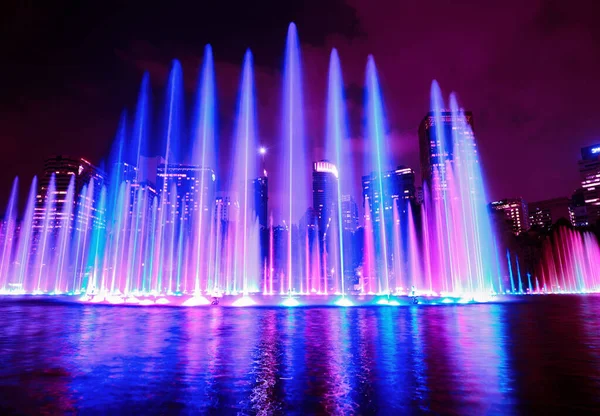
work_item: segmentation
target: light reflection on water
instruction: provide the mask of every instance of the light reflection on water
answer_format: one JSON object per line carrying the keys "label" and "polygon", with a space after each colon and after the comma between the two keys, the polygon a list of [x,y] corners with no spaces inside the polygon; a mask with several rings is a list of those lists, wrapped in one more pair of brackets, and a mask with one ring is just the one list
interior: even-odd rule
{"label": "light reflection on water", "polygon": [[600,409],[600,297],[557,296],[540,298],[519,304],[430,307],[422,306],[394,308],[228,309],[219,307],[192,309],[83,306],[0,301],[2,328],[0,332],[0,412],[25,414],[85,412],[147,414],[452,414],[584,413]]}

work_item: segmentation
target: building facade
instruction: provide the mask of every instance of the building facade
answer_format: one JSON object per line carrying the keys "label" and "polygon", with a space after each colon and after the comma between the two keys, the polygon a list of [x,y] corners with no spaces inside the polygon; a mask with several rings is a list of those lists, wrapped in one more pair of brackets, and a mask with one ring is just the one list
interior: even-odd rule
{"label": "building facade", "polygon": [[167,212],[175,217],[184,221],[190,221],[200,209],[203,213],[209,214],[215,199],[215,182],[216,178],[213,169],[192,165],[172,164],[167,165],[159,164],[157,171],[157,188],[161,197],[165,199],[161,204],[165,204]]}
{"label": "building facade", "polygon": [[317,220],[318,228],[320,232],[325,232],[330,221],[336,216],[337,204],[337,195],[338,171],[336,166],[328,161],[324,160],[313,163],[312,185],[313,195],[313,206]]}
{"label": "building facade", "polygon": [[570,212],[570,216],[571,224],[576,227],[586,227],[590,225],[589,220],[587,212],[587,207],[585,201],[585,192],[584,188],[579,188],[575,190],[571,197]]}
{"label": "building facade", "polygon": [[582,191],[587,213],[588,225],[594,225],[600,218],[600,144],[586,147],[581,149],[581,159],[578,163]]}
{"label": "building facade", "polygon": [[[77,224],[87,224],[88,228],[92,226],[94,220],[98,220],[102,217],[98,203],[102,189],[105,184],[106,176],[104,172],[85,159],[64,155],[58,155],[46,159],[44,163],[44,170],[39,182],[39,190],[36,196],[36,201],[33,222],[34,229],[41,229],[46,219],[49,228],[58,228],[67,220],[71,224],[75,215],[77,216]],[[72,201],[66,201],[70,183],[73,183],[74,196]],[[73,204],[73,209],[65,210],[65,205],[69,202]],[[47,206],[50,199],[52,206]],[[71,218],[63,218],[67,214]]]}
{"label": "building facade", "polygon": [[570,208],[572,199],[564,197],[565,198],[555,198],[547,200],[539,201],[528,204],[529,222],[530,227],[546,231],[550,230],[553,224],[561,218],[571,221],[571,212]]}
{"label": "building facade", "polygon": [[350,195],[342,195],[341,199],[342,221],[342,226],[344,231],[354,232],[358,229],[359,225],[359,221],[358,206],[354,198]]}
{"label": "building facade", "polygon": [[513,233],[517,235],[529,229],[529,216],[527,203],[521,198],[512,198],[491,202],[490,207],[493,214],[500,216],[502,220],[506,223]]}
{"label": "building facade", "polygon": [[[470,111],[458,113],[454,113],[450,111],[443,111],[437,115],[433,112],[429,112],[420,123],[418,131],[422,182],[427,184],[432,191],[447,189],[446,174],[447,165],[455,162],[455,138],[466,139],[460,141],[474,146],[474,154],[477,158],[477,152],[473,130],[473,117]],[[435,175],[439,175],[439,182],[433,180]]]}
{"label": "building facade", "polygon": [[[405,212],[408,203],[416,202],[415,172],[412,169],[404,166],[400,166],[394,170],[384,172],[380,183],[378,176],[375,172],[362,177],[363,203],[365,210],[365,216],[370,218],[377,223],[380,221],[380,210],[382,205],[386,216],[392,216],[394,203],[397,201],[400,211]],[[382,190],[383,197],[380,196]]]}
{"label": "building facade", "polygon": [[265,175],[252,180],[252,190],[254,198],[254,208],[260,227],[264,229],[268,227],[268,177]]}

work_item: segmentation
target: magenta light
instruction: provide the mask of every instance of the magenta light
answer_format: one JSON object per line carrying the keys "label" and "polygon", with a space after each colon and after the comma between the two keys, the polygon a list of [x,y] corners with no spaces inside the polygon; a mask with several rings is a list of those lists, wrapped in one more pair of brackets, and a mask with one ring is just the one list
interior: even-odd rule
{"label": "magenta light", "polygon": [[[372,56],[367,67],[365,130],[360,150],[350,145],[341,66],[335,49],[331,54],[324,136],[323,160],[311,160],[313,142],[305,133],[301,53],[295,24],[289,25],[279,114],[267,114],[281,125],[281,131],[260,144],[262,114],[256,98],[252,54],[247,50],[241,75],[237,111],[233,125],[219,125],[213,56],[210,46],[206,47],[193,112],[184,111],[185,94],[181,64],[174,62],[168,79],[162,120],[152,120],[148,75],[144,77],[132,126],[122,116],[107,172],[95,168],[86,159],[52,158],[40,182],[34,177],[28,194],[19,196],[16,178],[0,226],[0,295],[73,296],[88,304],[205,306],[300,305],[325,304],[406,304],[414,296],[421,302],[453,303],[497,301],[494,295],[591,293],[600,291],[600,246],[594,233],[557,227],[541,246],[539,261],[525,270],[525,262],[514,253],[508,253],[506,265],[498,260],[506,250],[501,239],[497,240],[486,200],[485,183],[469,112],[464,112],[453,94],[446,102],[437,83],[433,82],[427,123],[429,150],[439,155],[418,199],[414,191],[396,189],[395,181],[414,180],[412,168],[390,167],[389,152],[391,142],[381,88]],[[365,214],[360,234],[355,180],[366,174],[362,204]],[[159,158],[147,158],[150,137],[161,137]],[[232,131],[230,152],[217,152],[218,138]],[[357,149],[364,157],[364,167],[352,166]],[[17,212],[20,197],[27,197],[24,212]],[[274,158],[267,178],[266,154]],[[230,169],[217,179],[221,165]],[[154,125],[163,125],[166,131],[154,131]],[[379,302],[371,296],[385,297]]]}

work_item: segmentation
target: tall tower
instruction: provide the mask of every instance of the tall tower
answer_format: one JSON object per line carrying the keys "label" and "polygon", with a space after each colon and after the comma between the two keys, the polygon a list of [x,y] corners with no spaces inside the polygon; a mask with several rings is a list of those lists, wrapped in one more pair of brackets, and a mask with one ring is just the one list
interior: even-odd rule
{"label": "tall tower", "polygon": [[[469,136],[468,142],[475,146],[473,131],[473,119],[472,112],[468,111],[461,113],[453,113],[450,111],[443,111],[437,117],[434,112],[429,112],[420,123],[418,131],[420,152],[420,156],[422,179],[431,189],[433,176],[437,169],[440,176],[439,188],[446,189],[445,176],[446,162],[453,163],[454,159],[453,138],[457,135]],[[437,121],[442,125],[436,125]]]}
{"label": "tall tower", "polygon": [[[166,194],[160,196],[165,199],[168,207],[171,203],[171,199],[176,199],[176,207],[169,207],[167,212],[171,212],[170,209],[175,209],[176,217],[184,221],[188,221],[195,217],[193,213],[199,210],[209,214],[212,209],[215,195],[215,182],[216,178],[213,169],[193,165],[171,164],[159,164],[157,174],[157,189]],[[171,193],[175,190],[176,194],[175,198],[171,198]]]}
{"label": "tall tower", "polygon": [[265,175],[252,180],[252,190],[254,197],[254,207],[256,216],[257,216],[260,227],[264,229],[268,227],[268,177]]}
{"label": "tall tower", "polygon": [[369,215],[376,224],[380,221],[380,216],[379,211],[381,203],[379,198],[382,198],[383,206],[386,215],[391,217],[394,203],[397,199],[400,210],[404,210],[409,202],[414,202],[416,197],[415,174],[412,169],[404,166],[398,166],[396,169],[383,172],[383,196],[380,196],[378,187],[374,185],[377,180],[377,174],[374,172],[368,175],[362,177],[363,196],[363,202],[366,210],[367,200],[370,212],[364,214]]}
{"label": "tall tower", "polygon": [[338,171],[336,166],[328,161],[324,160],[313,163],[313,206],[317,219],[318,228],[320,232],[325,232],[329,222],[335,215],[337,204],[337,191]]}
{"label": "tall tower", "polygon": [[504,200],[495,201],[490,204],[490,208],[494,214],[501,216],[513,233],[517,235],[529,229],[529,221],[528,204],[520,197],[519,198],[503,199]]}
{"label": "tall tower", "polygon": [[[77,204],[79,200],[78,196],[85,186],[89,185],[92,178],[94,182],[94,190],[92,199],[83,198],[84,203],[89,205],[89,211],[80,206],[79,213],[89,212],[92,219],[97,218],[96,205],[99,199],[101,191],[105,181],[105,173],[83,158],[78,158],[65,155],[58,155],[46,159],[44,163],[44,172],[40,179],[40,190],[36,197],[36,205],[33,219],[35,228],[40,228],[46,215],[46,201],[49,197],[48,192],[51,178],[54,174],[55,185],[53,198],[54,202],[54,207],[50,220],[50,228],[59,227],[62,213],[64,209],[65,199],[71,179],[74,178],[75,194],[73,205]],[[86,218],[85,223],[91,226],[91,222]],[[74,209],[72,215],[76,215]]]}
{"label": "tall tower", "polygon": [[600,144],[586,147],[581,149],[581,153],[582,159],[578,162],[580,175],[581,185],[587,213],[588,220],[588,224],[593,225],[600,219]]}
{"label": "tall tower", "polygon": [[357,230],[359,225],[358,207],[356,202],[354,198],[350,195],[342,195],[341,199],[342,221],[344,231],[348,231],[353,232]]}

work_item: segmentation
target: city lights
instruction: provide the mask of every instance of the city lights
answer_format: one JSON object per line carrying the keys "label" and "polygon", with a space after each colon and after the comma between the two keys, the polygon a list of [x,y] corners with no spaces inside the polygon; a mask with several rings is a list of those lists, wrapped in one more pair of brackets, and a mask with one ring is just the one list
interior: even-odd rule
{"label": "city lights", "polygon": [[[46,159],[42,177],[33,179],[23,212],[18,211],[18,180],[14,181],[0,235],[0,293],[63,297],[76,292],[82,302],[136,305],[209,306],[290,306],[317,304],[348,306],[360,304],[399,305],[430,302],[415,294],[447,292],[453,294],[436,303],[487,300],[490,293],[511,295],[600,291],[600,247],[592,234],[574,229],[553,229],[558,214],[569,219],[574,227],[595,223],[600,211],[598,145],[582,148],[581,187],[573,197],[535,203],[530,213],[524,198],[508,198],[488,204],[471,111],[462,110],[454,95],[444,96],[437,82],[431,83],[431,105],[418,127],[422,182],[412,167],[401,165],[388,153],[390,139],[386,134],[385,106],[374,57],[367,58],[365,86],[364,160],[361,172],[353,156],[344,152],[348,137],[341,63],[336,50],[331,53],[326,99],[325,130],[322,160],[312,160],[307,151],[314,142],[304,134],[301,52],[294,24],[289,27],[284,69],[282,113],[274,117],[283,128],[274,148],[258,142],[253,55],[247,50],[243,61],[238,108],[229,153],[217,148],[220,129],[216,115],[217,96],[212,49],[206,46],[199,86],[200,109],[185,123],[198,133],[189,141],[184,126],[174,123],[183,112],[183,68],[174,60],[168,79],[164,123],[150,120],[149,77],[143,77],[131,131],[122,121],[106,172],[92,165],[87,159],[59,156]],[[519,236],[530,231],[532,225],[553,233],[553,238],[539,239],[538,257],[525,256],[502,240],[505,230]],[[152,148],[159,154],[147,155],[140,150]],[[159,137],[159,145],[151,146],[150,137]],[[269,178],[265,165],[269,153]],[[151,131],[164,125],[165,131]]]}

